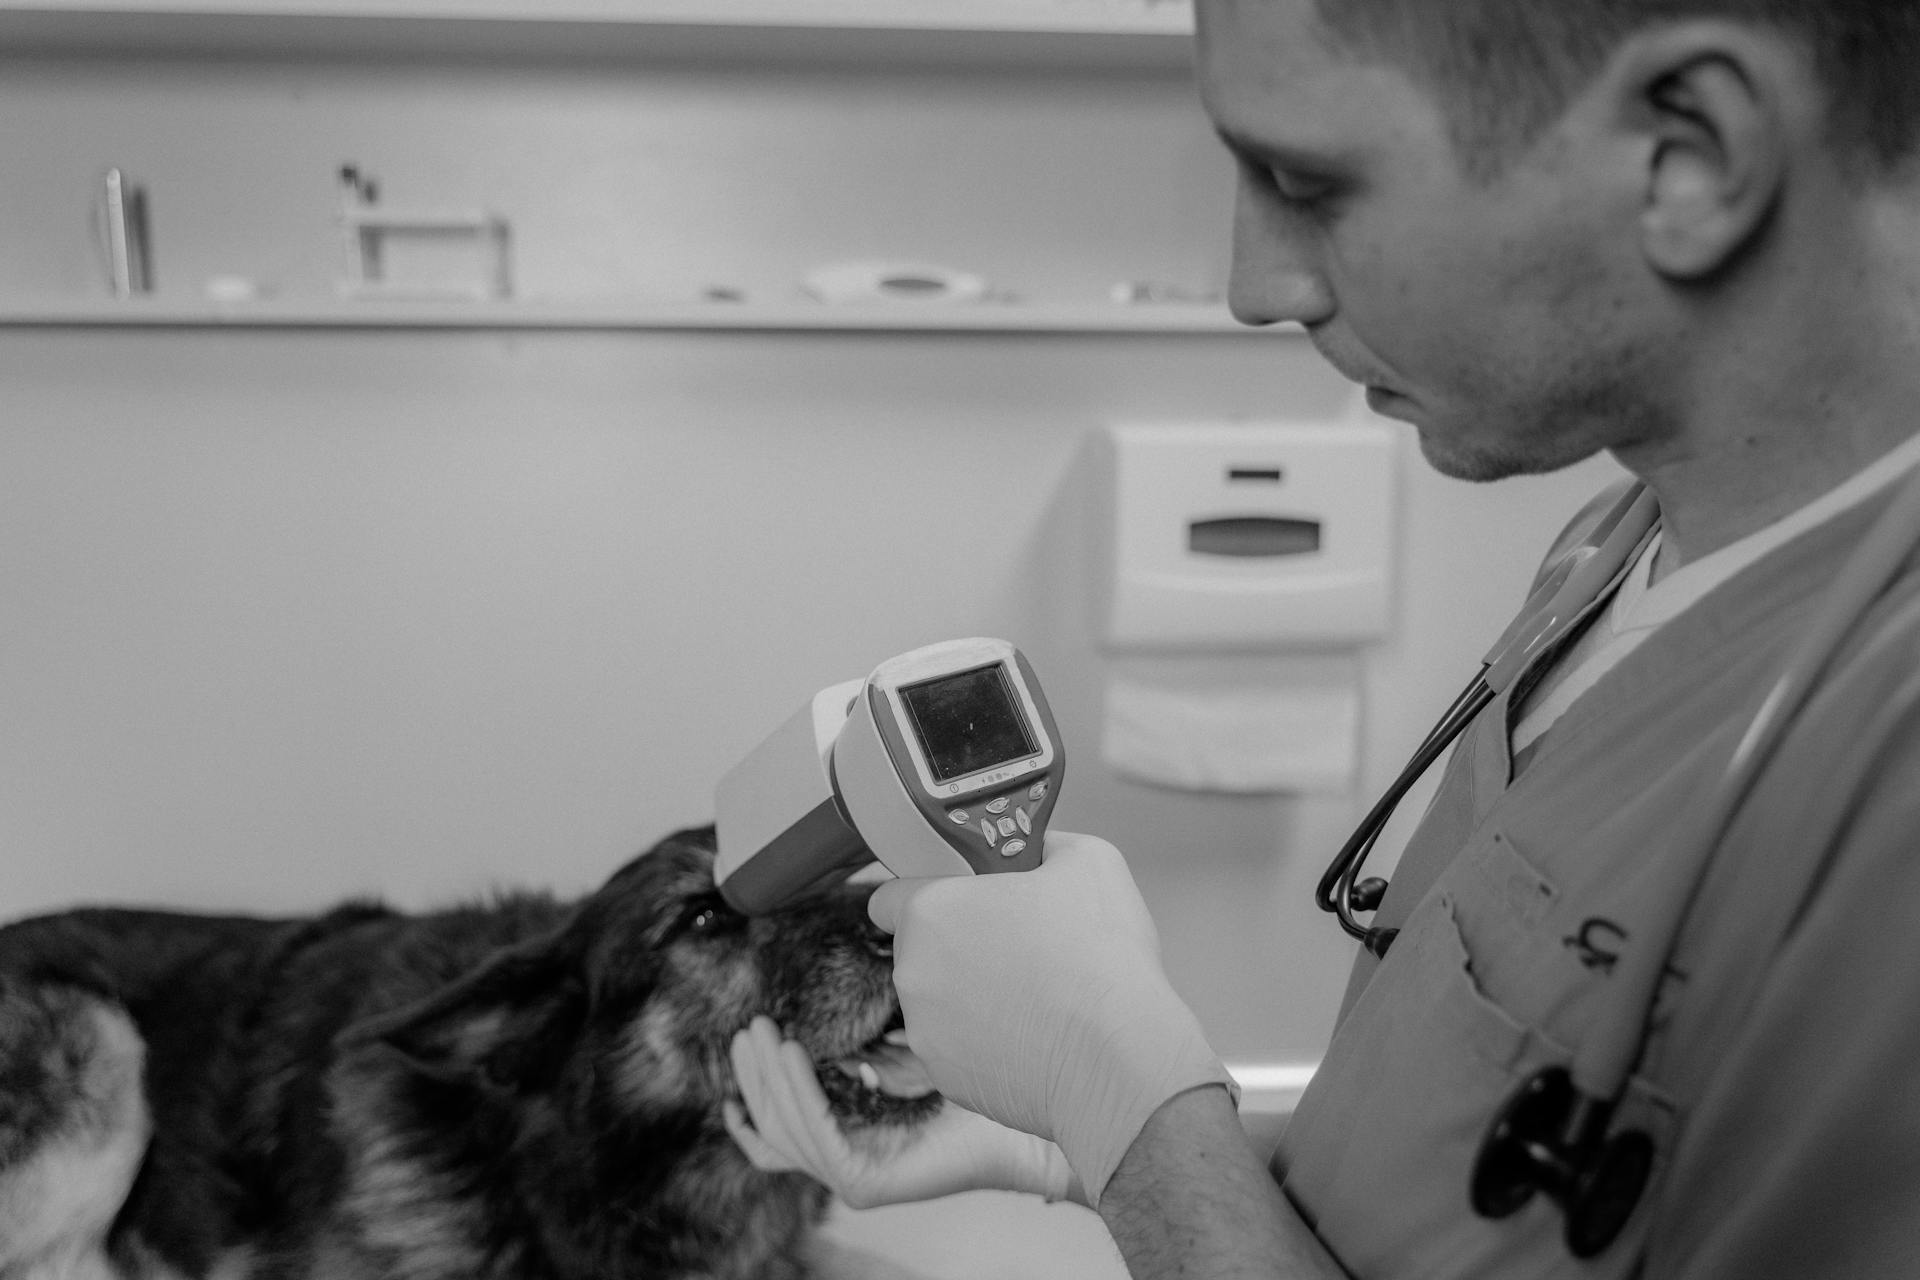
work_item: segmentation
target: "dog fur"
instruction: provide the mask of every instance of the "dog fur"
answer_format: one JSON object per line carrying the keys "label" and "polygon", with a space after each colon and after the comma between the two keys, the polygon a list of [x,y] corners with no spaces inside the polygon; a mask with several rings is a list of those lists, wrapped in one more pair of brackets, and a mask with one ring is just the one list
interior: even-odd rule
{"label": "dog fur", "polygon": [[[806,1239],[827,1208],[827,1192],[802,1174],[757,1172],[726,1135],[719,1108],[733,1092],[727,1044],[754,1013],[769,1013],[822,1064],[850,1060],[897,1022],[887,938],[866,921],[863,894],[849,889],[762,919],[740,917],[713,890],[711,829],[673,835],[574,905],[532,895],[418,916],[355,903],[313,919],[273,920],[106,909],[81,909],[0,928],[0,1280],[531,1280],[624,1277],[796,1280],[806,1274]],[[911,1127],[940,1102],[891,1098],[824,1064],[820,1079],[844,1125]]]}

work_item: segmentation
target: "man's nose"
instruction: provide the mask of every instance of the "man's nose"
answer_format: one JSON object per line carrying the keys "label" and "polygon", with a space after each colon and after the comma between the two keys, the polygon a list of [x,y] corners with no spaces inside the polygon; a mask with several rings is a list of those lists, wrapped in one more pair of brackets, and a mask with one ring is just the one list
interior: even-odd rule
{"label": "man's nose", "polygon": [[1311,326],[1332,318],[1334,302],[1317,262],[1312,230],[1301,227],[1301,214],[1256,181],[1244,176],[1240,179],[1236,204],[1229,303],[1233,315],[1244,323],[1258,325],[1290,321]]}

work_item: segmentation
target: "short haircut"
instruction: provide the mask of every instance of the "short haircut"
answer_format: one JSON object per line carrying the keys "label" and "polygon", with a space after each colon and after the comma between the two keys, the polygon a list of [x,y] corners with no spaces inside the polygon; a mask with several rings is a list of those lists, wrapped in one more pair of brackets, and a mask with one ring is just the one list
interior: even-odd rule
{"label": "short haircut", "polygon": [[1864,163],[1888,171],[1910,155],[1920,134],[1920,0],[1315,0],[1317,16],[1335,46],[1355,57],[1398,65],[1435,94],[1449,115],[1455,146],[1469,175],[1494,177],[1563,113],[1572,99],[1591,82],[1622,38],[1655,22],[1715,16],[1762,25],[1800,40],[1828,96],[1830,141],[1850,165]]}

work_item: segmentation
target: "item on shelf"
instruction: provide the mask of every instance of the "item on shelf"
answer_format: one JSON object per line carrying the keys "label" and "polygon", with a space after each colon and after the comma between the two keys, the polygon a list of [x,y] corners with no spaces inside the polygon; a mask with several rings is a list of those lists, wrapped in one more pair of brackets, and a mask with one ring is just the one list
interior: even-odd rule
{"label": "item on shelf", "polygon": [[509,257],[510,229],[506,219],[485,210],[447,209],[392,210],[379,205],[377,183],[352,164],[341,167],[342,208],[339,216],[345,243],[346,272],[339,291],[349,298],[420,300],[497,300],[511,296]]}
{"label": "item on shelf", "polygon": [[152,292],[153,284],[150,234],[146,188],[133,183],[122,169],[116,167],[106,170],[96,206],[96,226],[105,257],[109,285],[114,297],[125,298]]}
{"label": "item on shelf", "polygon": [[202,289],[204,296],[210,301],[223,304],[237,304],[258,301],[270,296],[274,289],[251,277],[237,274],[222,274],[209,277],[204,281]]}
{"label": "item on shelf", "polygon": [[802,282],[807,293],[827,303],[861,303],[884,302],[927,303],[977,302],[988,299],[988,286],[982,277],[932,264],[871,261],[856,261],[825,265],[808,273]]}
{"label": "item on shelf", "polygon": [[1119,305],[1216,305],[1224,302],[1224,296],[1217,290],[1198,288],[1171,282],[1147,280],[1117,282],[1109,291],[1110,300]]}

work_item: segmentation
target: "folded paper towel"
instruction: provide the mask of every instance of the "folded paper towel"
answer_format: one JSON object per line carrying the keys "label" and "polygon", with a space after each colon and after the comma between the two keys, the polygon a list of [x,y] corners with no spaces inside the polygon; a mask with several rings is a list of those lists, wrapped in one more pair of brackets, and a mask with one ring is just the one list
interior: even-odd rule
{"label": "folded paper towel", "polygon": [[1101,751],[1107,767],[1132,780],[1188,790],[1249,793],[1342,791],[1352,787],[1356,766],[1359,717],[1358,663],[1352,654],[1290,654],[1110,657]]}

